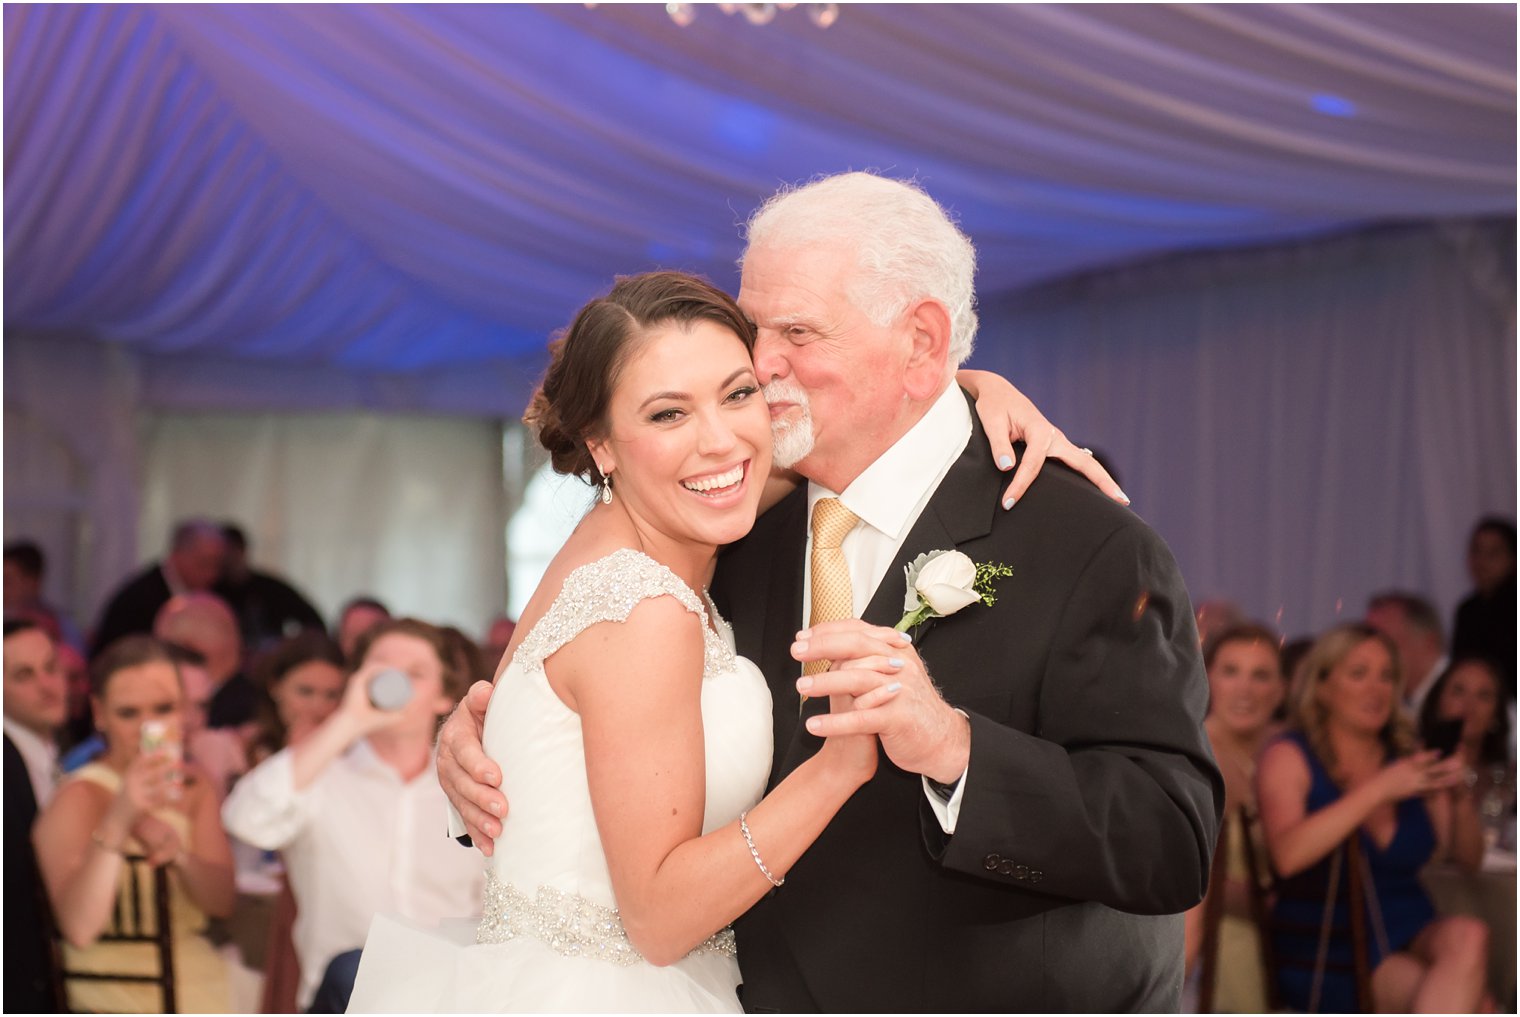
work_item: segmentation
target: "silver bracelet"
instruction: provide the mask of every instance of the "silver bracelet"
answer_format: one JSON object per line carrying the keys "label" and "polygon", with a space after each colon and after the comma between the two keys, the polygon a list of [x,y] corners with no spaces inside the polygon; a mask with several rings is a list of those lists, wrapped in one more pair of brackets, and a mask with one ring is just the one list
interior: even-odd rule
{"label": "silver bracelet", "polygon": [[761,872],[773,887],[781,887],[785,881],[785,876],[778,880],[770,871],[761,858],[747,824],[747,810],[740,814],[740,830],[755,863]]}

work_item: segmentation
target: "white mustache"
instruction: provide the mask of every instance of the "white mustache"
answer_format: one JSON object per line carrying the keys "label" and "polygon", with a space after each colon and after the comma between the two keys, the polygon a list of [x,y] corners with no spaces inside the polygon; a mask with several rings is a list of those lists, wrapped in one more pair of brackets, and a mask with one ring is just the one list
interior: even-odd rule
{"label": "white mustache", "polygon": [[762,393],[768,403],[785,402],[793,403],[804,409],[810,408],[806,390],[789,379],[774,379],[762,386]]}

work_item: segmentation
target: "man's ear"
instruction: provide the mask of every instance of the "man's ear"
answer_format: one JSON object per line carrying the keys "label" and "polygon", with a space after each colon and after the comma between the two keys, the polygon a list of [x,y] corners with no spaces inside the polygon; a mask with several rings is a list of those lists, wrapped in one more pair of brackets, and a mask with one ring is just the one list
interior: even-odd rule
{"label": "man's ear", "polygon": [[911,398],[922,401],[931,400],[940,392],[949,373],[948,358],[951,330],[951,323],[948,311],[940,301],[925,297],[907,309],[905,315],[911,343],[908,360],[905,366],[904,387]]}

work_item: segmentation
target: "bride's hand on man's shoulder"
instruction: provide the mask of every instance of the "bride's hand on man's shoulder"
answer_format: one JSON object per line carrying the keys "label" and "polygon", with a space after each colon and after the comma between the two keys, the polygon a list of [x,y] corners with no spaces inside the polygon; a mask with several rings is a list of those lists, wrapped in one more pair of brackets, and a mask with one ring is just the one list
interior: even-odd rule
{"label": "bride's hand on man's shoulder", "polygon": [[1112,500],[1128,506],[1130,500],[1088,449],[1075,446],[1061,430],[1048,420],[1027,396],[1001,376],[991,372],[963,369],[957,373],[957,382],[976,399],[975,409],[981,421],[995,462],[1003,471],[1014,470],[1015,458],[1012,444],[1018,441],[1025,441],[1025,452],[1002,499],[1003,508],[1008,509],[1026,493],[1048,458],[1056,458],[1081,474]]}
{"label": "bride's hand on man's shoulder", "polygon": [[506,815],[507,801],[499,789],[501,781],[500,771],[484,752],[482,741],[483,726],[493,687],[490,681],[477,681],[468,691],[440,732],[437,755],[437,772],[440,785],[462,820],[475,846],[488,856],[494,851],[494,838],[501,833],[500,818]]}

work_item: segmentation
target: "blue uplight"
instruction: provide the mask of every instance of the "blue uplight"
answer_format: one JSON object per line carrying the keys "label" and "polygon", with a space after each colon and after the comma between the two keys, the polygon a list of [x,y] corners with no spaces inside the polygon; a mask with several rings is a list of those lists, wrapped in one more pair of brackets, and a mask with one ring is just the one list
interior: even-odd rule
{"label": "blue uplight", "polygon": [[1318,93],[1312,97],[1311,104],[1314,109],[1327,115],[1341,117],[1350,117],[1355,115],[1357,111],[1356,105],[1351,101],[1343,97],[1328,93]]}

